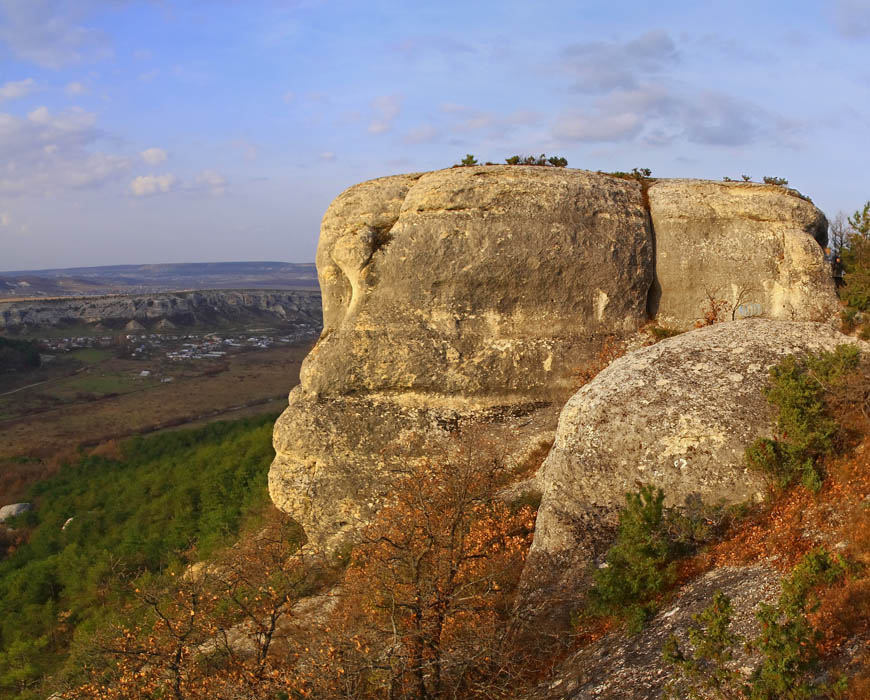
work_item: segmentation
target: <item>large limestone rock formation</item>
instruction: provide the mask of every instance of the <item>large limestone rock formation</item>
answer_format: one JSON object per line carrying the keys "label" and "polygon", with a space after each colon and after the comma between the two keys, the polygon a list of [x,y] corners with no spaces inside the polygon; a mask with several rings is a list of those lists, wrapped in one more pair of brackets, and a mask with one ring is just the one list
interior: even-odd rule
{"label": "large limestone rock formation", "polygon": [[648,196],[656,249],[656,278],[650,297],[650,311],[660,324],[684,329],[693,327],[716,303],[719,320],[731,320],[755,316],[778,319],[824,321],[837,311],[837,301],[829,265],[825,262],[822,247],[827,242],[827,222],[822,212],[794,191],[773,185],[685,180],[661,180],[649,186]]}
{"label": "large limestone rock formation", "polygon": [[543,492],[527,574],[538,581],[576,587],[588,565],[608,542],[595,528],[624,503],[624,493],[636,490],[639,483],[649,483],[664,489],[669,504],[681,504],[689,494],[700,494],[707,503],[735,503],[762,497],[765,484],[762,476],[746,469],[743,449],[757,437],[771,435],[773,413],[762,393],[769,376],[769,369],[786,355],[833,349],[839,344],[859,342],[823,324],[750,319],[694,330],[619,358],[573,396],[562,410],[554,444],[537,477]]}
{"label": "large limestone rock formation", "polygon": [[474,422],[491,436],[500,435],[506,452],[520,451],[551,433],[559,407],[576,385],[575,374],[609,336],[634,332],[646,319],[646,299],[652,276],[652,242],[639,184],[579,170],[507,167],[464,168],[383,178],[352,187],[333,201],[323,220],[316,262],[323,296],[324,332],[303,366],[301,380],[275,430],[276,457],[270,472],[270,492],[275,503],[300,521],[312,541],[335,546],[346,532],[369,520],[418,436],[437,441]]}
{"label": "large limestone rock formation", "polygon": [[[334,200],[323,220],[316,262],[323,298],[324,332],[302,367],[301,379],[275,429],[276,458],[270,472],[270,492],[275,503],[299,520],[315,543],[338,544],[347,532],[370,519],[402,464],[424,437],[431,455],[439,452],[430,444],[474,425],[476,435],[502,436],[506,458],[551,435],[559,408],[577,386],[577,375],[610,337],[632,334],[653,312],[664,325],[691,326],[710,297],[727,303],[726,314],[822,319],[836,300],[817,240],[825,219],[815,207],[782,187],[690,181],[656,181],[645,191],[639,182],[596,173],[550,168],[483,166],[382,178],[354,186]],[[740,494],[756,489],[758,484],[740,482]],[[654,236],[660,248],[654,261]]]}
{"label": "large limestone rock formation", "polygon": [[448,396],[479,397],[491,402],[552,396],[553,387],[570,388],[572,367],[564,362],[598,347],[598,335],[633,331],[646,320],[645,301],[651,279],[651,242],[639,184],[581,171],[503,166],[463,168],[374,180],[349,189],[330,206],[323,220],[317,258],[324,308],[324,335],[303,368],[303,387],[320,396],[338,396],[361,392],[429,392]]}

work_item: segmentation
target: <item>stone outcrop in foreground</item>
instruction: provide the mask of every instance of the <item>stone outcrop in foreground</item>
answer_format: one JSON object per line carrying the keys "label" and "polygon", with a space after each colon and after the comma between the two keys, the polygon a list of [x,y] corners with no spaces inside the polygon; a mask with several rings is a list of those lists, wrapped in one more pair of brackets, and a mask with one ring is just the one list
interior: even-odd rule
{"label": "stone outcrop in foreground", "polygon": [[[382,178],[350,187],[331,204],[323,220],[316,262],[323,298],[324,332],[302,367],[301,379],[275,429],[276,457],[270,472],[270,493],[275,503],[299,521],[314,542],[331,547],[374,515],[398,472],[424,443],[430,458],[445,454],[433,445],[461,434],[501,440],[505,459],[514,460],[531,445],[552,437],[558,410],[579,384],[578,376],[611,340],[629,337],[646,321],[653,306],[671,326],[691,326],[703,313],[708,294],[726,295],[733,312],[822,321],[836,301],[830,275],[823,275],[823,251],[813,238],[825,219],[816,208],[782,187],[692,181],[656,182],[646,191],[639,181],[583,171],[551,168],[483,166]],[[758,483],[730,479],[739,493],[755,493]],[[730,236],[739,255],[727,249]]]}
{"label": "stone outcrop in foreground", "polygon": [[526,572],[534,587],[558,585],[570,594],[600,551],[607,538],[592,541],[601,516],[623,505],[625,492],[636,491],[640,482],[663,488],[669,504],[682,504],[686,497],[698,493],[706,503],[735,503],[762,498],[765,487],[763,476],[746,468],[743,449],[759,436],[772,436],[774,413],[761,392],[769,379],[769,368],[788,355],[835,349],[836,345],[860,342],[823,324],[750,319],[694,330],[620,357],[572,397],[561,412],[554,444],[537,477],[543,494]]}

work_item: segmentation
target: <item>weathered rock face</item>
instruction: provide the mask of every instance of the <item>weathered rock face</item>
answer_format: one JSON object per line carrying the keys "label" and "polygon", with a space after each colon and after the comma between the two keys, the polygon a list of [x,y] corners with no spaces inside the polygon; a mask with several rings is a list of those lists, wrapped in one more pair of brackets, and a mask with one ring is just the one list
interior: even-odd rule
{"label": "weathered rock face", "polygon": [[302,367],[301,380],[275,430],[276,457],[270,472],[270,492],[275,503],[301,522],[309,537],[319,544],[333,544],[371,517],[392,480],[391,471],[413,452],[414,436],[438,441],[467,426],[505,437],[505,452],[522,451],[554,429],[558,408],[576,384],[575,374],[609,336],[634,332],[646,319],[646,297],[652,277],[652,246],[639,184],[582,171],[504,166],[458,169],[378,179],[351,188],[337,198],[324,217],[316,262],[323,295],[324,333]]}
{"label": "weathered rock face", "polygon": [[646,320],[645,302],[651,279],[651,240],[639,184],[581,171],[503,166],[464,168],[379,179],[350,188],[331,204],[323,220],[317,258],[324,308],[324,335],[303,366],[302,387],[324,398],[362,392],[422,392],[488,399],[551,398],[555,387],[570,388],[572,367],[569,362],[598,348],[601,335],[633,331]]}
{"label": "weathered rock face", "polygon": [[748,319],[692,331],[636,351],[618,359],[572,397],[562,411],[553,448],[544,463],[538,477],[543,494],[527,575],[547,584],[577,582],[591,560],[600,555],[606,540],[592,541],[595,525],[603,520],[600,516],[624,504],[624,493],[637,490],[637,483],[649,483],[664,489],[669,504],[681,504],[688,495],[698,493],[708,502],[736,503],[762,496],[765,484],[762,476],[744,468],[744,448],[759,436],[771,435],[773,413],[762,393],[771,367],[786,355],[833,349],[839,344],[857,342],[824,324]]}
{"label": "weathered rock face", "polygon": [[650,185],[648,195],[656,249],[656,278],[650,296],[650,312],[660,324],[680,328],[690,328],[710,310],[712,299],[720,302],[720,320],[731,320],[754,316],[778,319],[820,321],[828,320],[837,311],[837,301],[829,265],[825,262],[822,247],[827,242],[827,222],[821,211],[792,191],[780,186],[688,180],[662,180]]}

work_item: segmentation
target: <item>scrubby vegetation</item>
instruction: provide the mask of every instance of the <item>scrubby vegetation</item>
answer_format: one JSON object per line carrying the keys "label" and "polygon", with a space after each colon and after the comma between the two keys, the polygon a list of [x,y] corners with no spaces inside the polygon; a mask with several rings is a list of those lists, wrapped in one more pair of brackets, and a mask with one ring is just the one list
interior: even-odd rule
{"label": "scrubby vegetation", "polygon": [[[694,616],[694,624],[688,631],[688,647],[672,635],[663,649],[664,661],[675,669],[675,676],[667,687],[666,698],[745,698],[749,700],[769,700],[829,697],[835,692],[841,694],[846,688],[845,679],[833,682],[818,673],[819,647],[823,635],[808,617],[820,609],[819,589],[831,585],[844,576],[846,569],[844,561],[820,548],[807,554],[782,584],[782,592],[775,604],[761,603],[756,614],[760,627],[760,634],[746,641],[731,630],[733,609],[729,598],[720,591],[715,594],[711,603],[702,613]],[[758,660],[746,679],[736,667],[735,660],[744,645],[748,652],[757,656]]]}
{"label": "scrubby vegetation", "polygon": [[39,679],[62,664],[70,643],[79,643],[124,607],[125,595],[119,584],[149,573],[155,575],[181,565],[196,556],[206,556],[238,533],[246,513],[259,510],[266,504],[266,476],[272,456],[271,431],[274,415],[232,422],[214,423],[202,428],[131,439],[120,444],[113,454],[83,456],[67,465],[59,474],[34,486],[28,498],[37,508],[7,524],[26,536],[0,563],[0,690],[5,697],[25,697]]}
{"label": "scrubby vegetation", "polygon": [[594,572],[592,586],[588,593],[586,608],[575,618],[578,622],[585,615],[614,617],[624,621],[629,633],[638,633],[657,608],[658,598],[676,582],[678,560],[694,553],[702,546],[721,536],[740,509],[707,504],[697,495],[690,496],[681,507],[664,507],[664,491],[643,484],[638,491],[626,493],[626,506],[620,513],[616,539],[607,552],[604,565]]}
{"label": "scrubby vegetation", "polygon": [[870,311],[870,201],[868,201],[861,210],[855,211],[848,219],[848,229],[840,242],[840,248],[834,252],[841,257],[845,285],[840,291],[840,296],[849,309],[863,312]]}
{"label": "scrubby vegetation", "polygon": [[634,179],[643,181],[652,178],[652,170],[648,168],[639,168],[635,167],[630,172],[620,171],[607,172],[602,174],[609,175],[623,179]]}
{"label": "scrubby vegetation", "polygon": [[664,515],[664,492],[649,486],[643,486],[638,493],[626,494],[626,506],[621,512],[616,540],[607,553],[605,565],[594,572],[594,586],[589,590],[589,612],[598,615],[615,615],[626,620],[629,631],[638,632],[652,611],[651,602],[656,595],[674,582],[673,545],[669,538]]}
{"label": "scrubby vegetation", "polygon": [[823,352],[803,358],[788,356],[770,370],[770,383],[764,392],[767,399],[777,410],[775,438],[758,438],[746,449],[746,458],[749,466],[760,470],[769,476],[776,487],[784,488],[797,481],[814,492],[821,487],[822,471],[821,460],[834,452],[841,426],[832,414],[832,406],[848,402],[856,388],[863,393],[859,386],[865,383],[859,370],[860,356],[856,346],[841,345],[833,352]]}

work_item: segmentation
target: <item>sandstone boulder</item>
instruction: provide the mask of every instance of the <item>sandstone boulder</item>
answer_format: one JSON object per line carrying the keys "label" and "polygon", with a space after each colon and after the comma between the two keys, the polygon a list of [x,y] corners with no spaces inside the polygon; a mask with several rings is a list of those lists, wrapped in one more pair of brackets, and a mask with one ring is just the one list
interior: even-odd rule
{"label": "sandstone boulder", "polygon": [[497,166],[464,168],[383,178],[349,188],[332,203],[323,220],[316,262],[323,296],[324,332],[302,367],[300,384],[275,429],[276,458],[270,471],[270,493],[275,503],[298,520],[315,543],[331,546],[372,517],[404,459],[414,458],[414,445],[448,439],[462,429],[502,437],[510,459],[553,432],[559,408],[577,385],[576,374],[608,338],[634,332],[646,319],[646,298],[652,278],[652,246],[639,183],[588,172],[559,169]]}
{"label": "sandstone boulder", "polygon": [[577,586],[590,562],[602,554],[608,538],[597,532],[601,525],[613,525],[612,513],[624,503],[624,493],[637,490],[638,483],[649,483],[664,489],[667,504],[681,504],[689,494],[700,494],[706,502],[735,503],[762,497],[766,485],[761,474],[746,470],[743,449],[757,437],[772,434],[773,411],[762,394],[771,367],[787,355],[832,349],[840,344],[860,342],[824,324],[750,319],[720,324],[679,335],[617,359],[568,401],[560,416],[555,442],[537,477],[543,494],[526,576],[542,585]]}
{"label": "sandstone boulder", "polygon": [[656,249],[656,277],[650,296],[650,312],[660,324],[684,329],[691,327],[717,304],[719,321],[758,316],[775,319],[825,321],[837,311],[837,302],[830,267],[824,259],[823,248],[827,240],[827,222],[822,212],[794,191],[774,185],[686,180],[660,180],[649,186],[648,195]]}

